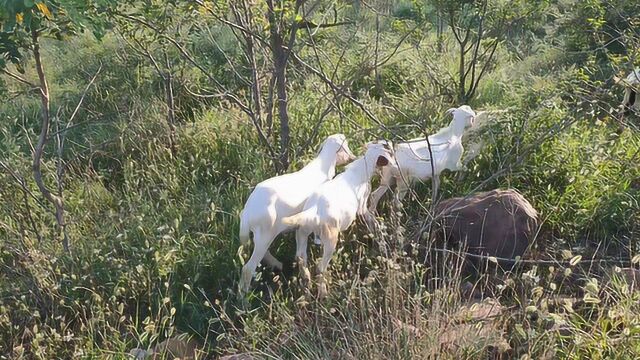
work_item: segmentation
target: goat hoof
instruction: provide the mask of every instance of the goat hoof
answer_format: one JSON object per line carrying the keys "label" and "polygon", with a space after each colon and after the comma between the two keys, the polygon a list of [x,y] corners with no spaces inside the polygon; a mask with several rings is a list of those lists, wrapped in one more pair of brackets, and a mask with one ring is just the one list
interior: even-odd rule
{"label": "goat hoof", "polygon": [[311,276],[309,270],[305,268],[304,268],[300,270],[300,281],[303,286],[307,288],[311,281]]}
{"label": "goat hoof", "polygon": [[320,300],[326,297],[328,293],[326,281],[322,275],[318,275],[317,277],[318,297]]}
{"label": "goat hoof", "polygon": [[318,299],[321,300],[325,298],[328,294],[327,285],[323,283],[319,283],[318,286]]}

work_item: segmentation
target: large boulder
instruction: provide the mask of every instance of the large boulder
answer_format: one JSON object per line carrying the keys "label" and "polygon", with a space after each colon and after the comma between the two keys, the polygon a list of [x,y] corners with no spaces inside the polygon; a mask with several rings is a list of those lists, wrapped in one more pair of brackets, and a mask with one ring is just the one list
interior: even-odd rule
{"label": "large boulder", "polygon": [[[449,247],[455,247],[469,254],[496,257],[502,267],[512,267],[515,262],[501,259],[512,259],[523,256],[535,236],[538,225],[538,216],[536,211],[528,201],[518,192],[510,189],[504,190],[497,189],[491,191],[479,193],[467,198],[460,197],[443,200],[436,206],[435,213],[439,219],[435,234]],[[476,271],[479,264],[478,257],[472,255],[467,258],[468,264],[476,265]],[[472,270],[467,267],[466,271]]]}

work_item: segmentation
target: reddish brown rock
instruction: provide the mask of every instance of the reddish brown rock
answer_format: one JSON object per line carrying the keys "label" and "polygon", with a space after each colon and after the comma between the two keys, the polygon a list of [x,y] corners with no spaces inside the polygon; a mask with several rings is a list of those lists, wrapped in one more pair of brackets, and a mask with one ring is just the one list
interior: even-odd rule
{"label": "reddish brown rock", "polygon": [[465,199],[461,197],[447,199],[439,203],[435,212],[436,216],[440,217],[436,235],[450,247],[456,247],[472,255],[467,259],[477,267],[478,261],[477,255],[496,257],[500,265],[506,268],[513,266],[514,261],[500,259],[514,259],[518,256],[522,257],[532,241],[536,233],[538,225],[538,218],[536,210],[531,205],[521,194],[514,190],[496,190],[479,193]]}

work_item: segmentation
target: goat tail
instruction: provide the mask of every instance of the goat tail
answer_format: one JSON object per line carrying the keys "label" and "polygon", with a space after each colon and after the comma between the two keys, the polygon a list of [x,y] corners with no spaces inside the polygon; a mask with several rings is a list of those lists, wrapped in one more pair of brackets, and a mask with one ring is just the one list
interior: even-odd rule
{"label": "goat tail", "polygon": [[239,238],[241,245],[246,246],[249,244],[250,240],[250,228],[248,223],[248,219],[244,216],[244,212],[243,212],[240,217],[239,236]]}
{"label": "goat tail", "polygon": [[306,227],[314,225],[317,221],[316,220],[315,208],[311,208],[313,209],[308,209],[299,213],[282,219],[283,224],[290,226],[301,226]]}

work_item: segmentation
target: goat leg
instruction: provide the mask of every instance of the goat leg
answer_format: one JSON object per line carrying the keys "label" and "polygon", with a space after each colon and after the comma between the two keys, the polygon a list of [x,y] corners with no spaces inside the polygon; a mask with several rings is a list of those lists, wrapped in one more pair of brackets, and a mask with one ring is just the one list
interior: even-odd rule
{"label": "goat leg", "polygon": [[298,267],[301,284],[307,288],[311,280],[311,276],[309,271],[307,267],[307,252],[308,236],[309,234],[301,229],[296,230],[296,262]]}

